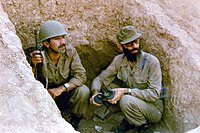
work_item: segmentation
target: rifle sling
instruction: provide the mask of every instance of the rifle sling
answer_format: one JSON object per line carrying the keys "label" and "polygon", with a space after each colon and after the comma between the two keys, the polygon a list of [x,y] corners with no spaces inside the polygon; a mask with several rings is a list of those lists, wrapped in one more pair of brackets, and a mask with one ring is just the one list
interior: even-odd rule
{"label": "rifle sling", "polygon": [[46,83],[45,88],[48,89],[48,71],[47,67],[46,60],[44,53],[44,51],[41,51],[41,53],[43,60],[44,72]]}

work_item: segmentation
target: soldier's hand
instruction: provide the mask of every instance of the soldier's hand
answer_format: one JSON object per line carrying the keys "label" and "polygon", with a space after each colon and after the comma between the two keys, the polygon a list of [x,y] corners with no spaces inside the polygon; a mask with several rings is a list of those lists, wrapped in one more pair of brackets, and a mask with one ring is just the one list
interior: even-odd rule
{"label": "soldier's hand", "polygon": [[115,91],[115,94],[114,98],[113,98],[110,100],[107,101],[113,104],[116,104],[118,100],[119,101],[123,95],[127,92],[127,88],[115,88],[111,90]]}
{"label": "soldier's hand", "polygon": [[93,95],[90,99],[90,103],[95,105],[98,106],[104,105],[102,104],[96,103],[94,99],[95,97],[96,96],[100,94],[102,94],[98,92],[98,93],[93,94]]}
{"label": "soldier's hand", "polygon": [[31,53],[32,59],[32,66],[35,67],[36,67],[38,63],[42,63],[42,56],[40,51],[36,50]]}
{"label": "soldier's hand", "polygon": [[56,97],[61,95],[62,93],[63,91],[64,93],[65,88],[62,88],[65,86],[61,86],[57,88],[54,88],[48,89],[48,93],[52,96],[53,99],[56,99]]}

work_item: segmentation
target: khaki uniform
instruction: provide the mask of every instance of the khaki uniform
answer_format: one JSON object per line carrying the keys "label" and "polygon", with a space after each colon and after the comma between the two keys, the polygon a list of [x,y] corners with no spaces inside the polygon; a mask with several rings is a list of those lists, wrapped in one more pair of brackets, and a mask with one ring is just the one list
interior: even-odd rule
{"label": "khaki uniform", "polygon": [[56,98],[55,102],[57,103],[58,107],[61,111],[65,109],[70,109],[71,112],[76,115],[81,116],[85,115],[87,110],[88,110],[88,104],[89,94],[90,92],[88,87],[83,84],[86,82],[86,71],[82,65],[79,57],[77,52],[73,46],[67,44],[66,53],[61,54],[61,58],[60,56],[57,66],[54,65],[46,51],[45,52],[45,56],[47,69],[47,73],[46,74],[45,67],[43,67],[43,75],[48,75],[48,89],[57,87],[64,84],[65,83],[69,82],[73,83],[78,86],[78,87],[71,91],[67,92],[63,92],[60,96]]}
{"label": "khaki uniform", "polygon": [[150,54],[149,54],[142,51],[137,57],[138,62],[136,64],[132,69],[123,53],[115,57],[113,61],[106,70],[102,71],[102,73],[94,79],[92,86],[92,91],[96,90],[100,91],[104,87],[109,88],[113,88],[111,82],[114,82],[116,78],[120,80],[120,87],[131,88],[131,95],[125,95],[119,100],[119,105],[127,121],[132,124],[138,126],[151,122],[152,123],[160,121],[162,115],[163,109],[163,104],[161,99],[160,101],[161,86],[161,82],[162,78],[160,64],[157,58]]}

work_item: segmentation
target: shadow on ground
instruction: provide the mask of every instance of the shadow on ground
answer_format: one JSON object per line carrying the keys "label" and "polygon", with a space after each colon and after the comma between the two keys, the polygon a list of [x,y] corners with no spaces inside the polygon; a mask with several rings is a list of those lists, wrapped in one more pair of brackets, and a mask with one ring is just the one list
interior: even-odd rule
{"label": "shadow on ground", "polygon": [[[79,125],[79,132],[82,133],[114,133],[110,131],[112,128],[120,124],[124,117],[122,113],[118,110],[114,110],[113,112],[113,109],[108,110],[105,106],[98,107],[93,105],[90,105],[87,117],[81,120],[80,124]],[[154,124],[156,125],[152,125],[151,129],[153,130],[153,133],[168,133],[167,129],[164,127],[162,121],[159,123]],[[71,116],[70,116],[68,112],[67,111],[62,114],[65,120],[69,121]],[[139,133],[134,129],[130,130],[126,133]],[[148,133],[150,132],[146,132],[144,133]],[[105,118],[104,116],[105,113]]]}

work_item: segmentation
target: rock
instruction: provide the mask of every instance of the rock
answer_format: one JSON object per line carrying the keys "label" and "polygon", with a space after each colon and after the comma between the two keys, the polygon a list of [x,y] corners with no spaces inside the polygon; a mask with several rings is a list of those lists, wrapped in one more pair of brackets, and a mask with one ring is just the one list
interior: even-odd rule
{"label": "rock", "polygon": [[[150,0],[146,1],[142,0],[112,0],[108,1],[96,0],[50,0],[30,1],[24,0],[16,1],[2,0],[2,5],[9,18],[12,23],[6,23],[10,20],[4,18],[1,25],[6,24],[10,30],[1,29],[1,36],[6,35],[13,36],[3,40],[1,47],[2,62],[1,60],[2,70],[1,81],[9,82],[4,72],[8,70],[12,78],[12,82],[18,89],[21,85],[18,80],[30,79],[28,86],[35,85],[35,81],[31,72],[30,67],[27,63],[23,52],[19,40],[12,40],[16,33],[20,39],[23,47],[33,46],[34,42],[34,38],[33,29],[40,26],[42,22],[48,19],[55,19],[65,24],[70,34],[68,41],[74,45],[77,49],[81,58],[83,64],[87,71],[88,81],[87,83],[90,87],[93,78],[99,74],[102,69],[105,69],[112,60],[114,56],[121,52],[116,47],[116,33],[122,26],[132,24],[136,26],[143,34],[142,43],[143,50],[152,53],[160,59],[163,75],[163,82],[167,89],[167,96],[165,99],[165,110],[162,122],[157,125],[158,128],[166,127],[169,131],[162,132],[183,132],[191,130],[200,124],[199,115],[200,87],[200,58],[199,54],[200,48],[200,8],[200,4],[199,0],[182,1],[178,0]],[[18,71],[17,76],[11,72],[15,69]],[[36,105],[38,100],[32,100]],[[4,52],[6,48],[10,51]],[[20,66],[26,66],[26,69],[22,67]],[[26,70],[26,73],[21,74]],[[29,88],[24,87],[25,90]],[[9,100],[7,103],[11,104]],[[31,92],[27,90],[26,92]]]}
{"label": "rock", "polygon": [[0,7],[0,61],[0,103],[1,107],[0,114],[0,131],[4,133],[40,133],[79,133],[74,130],[72,126],[63,119],[55,103],[50,96],[47,91],[42,84],[35,80],[30,66],[27,61],[25,57],[24,53],[22,49],[22,45],[20,40],[16,34],[15,27],[8,18],[7,14],[2,10],[2,7]]}
{"label": "rock", "polygon": [[196,133],[200,132],[200,126],[187,132],[185,133]]}

